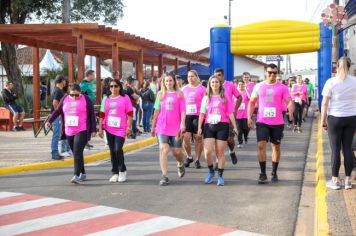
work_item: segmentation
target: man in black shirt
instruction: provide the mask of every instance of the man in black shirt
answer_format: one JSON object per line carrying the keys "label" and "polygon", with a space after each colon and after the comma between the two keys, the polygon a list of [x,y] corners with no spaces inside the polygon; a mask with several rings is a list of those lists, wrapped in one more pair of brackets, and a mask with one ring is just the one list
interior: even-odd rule
{"label": "man in black shirt", "polygon": [[137,124],[138,120],[139,101],[139,96],[135,91],[135,82],[134,78],[130,77],[127,80],[127,85],[125,89],[125,94],[130,98],[133,108],[133,114],[134,114],[133,118],[132,127],[132,131],[131,138],[136,139],[136,136],[138,132]]}
{"label": "man in black shirt", "polygon": [[14,93],[13,88],[13,83],[11,82],[7,82],[5,87],[2,92],[2,96],[6,106],[11,112],[13,115],[14,131],[21,131],[25,130],[22,125],[23,125],[23,121],[25,114],[23,110],[20,106],[16,104],[15,100],[19,97]]}

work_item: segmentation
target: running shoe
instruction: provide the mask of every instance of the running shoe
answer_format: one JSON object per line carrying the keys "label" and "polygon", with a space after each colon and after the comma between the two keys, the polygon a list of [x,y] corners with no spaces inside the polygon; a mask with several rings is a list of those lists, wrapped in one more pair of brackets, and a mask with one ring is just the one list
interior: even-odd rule
{"label": "running shoe", "polygon": [[199,160],[195,161],[194,165],[195,163],[195,168],[197,169],[201,169],[201,165]]}
{"label": "running shoe", "polygon": [[297,133],[302,133],[302,131],[300,127],[297,128]]}
{"label": "running shoe", "polygon": [[224,180],[223,176],[218,176],[217,186],[224,186]]}
{"label": "running shoe", "polygon": [[86,180],[86,174],[80,173],[79,177],[78,178],[80,182],[81,180],[81,182]]}
{"label": "running shoe", "polygon": [[294,126],[293,130],[291,131],[296,132],[297,130],[297,126]]}
{"label": "running shoe", "polygon": [[26,131],[26,130],[23,126],[19,126],[18,129],[20,131]]}
{"label": "running shoe", "polygon": [[344,186],[345,184],[344,188],[345,186],[345,190],[353,189],[352,188],[352,182],[350,181],[345,181]]}
{"label": "running shoe", "polygon": [[[339,181],[334,182],[333,180],[329,180],[326,185],[326,187],[330,189],[337,190],[341,189],[341,185]],[[346,184],[345,187],[346,189]]]}
{"label": "running shoe", "polygon": [[13,131],[17,132],[20,131],[19,126],[18,128],[17,126],[13,128]]}
{"label": "running shoe", "polygon": [[238,143],[237,148],[243,148],[244,147],[243,144],[239,144]]}
{"label": "running shoe", "polygon": [[185,174],[185,167],[183,161],[181,164],[177,164],[178,175],[181,179]]}
{"label": "running shoe", "polygon": [[162,176],[162,177],[159,183],[160,186],[165,186],[169,185],[169,180],[167,176]]}
{"label": "running shoe", "polygon": [[218,171],[218,163],[216,161],[214,169],[216,171]]}
{"label": "running shoe", "polygon": [[63,156],[59,155],[57,156],[52,156],[52,160],[62,160],[65,158]]}
{"label": "running shoe", "polygon": [[205,179],[205,184],[209,184],[213,182],[213,179],[215,175],[215,172],[210,172],[209,170],[208,174]]}
{"label": "running shoe", "polygon": [[71,180],[70,182],[76,184],[80,184],[81,181],[80,181],[78,176],[74,175]]}
{"label": "running shoe", "polygon": [[271,176],[271,182],[274,183],[278,182],[279,178],[278,180],[278,175],[276,173],[272,173]]}
{"label": "running shoe", "polygon": [[119,175],[117,174],[113,174],[111,178],[110,177],[109,182],[114,183],[114,182],[118,182]]}
{"label": "running shoe", "polygon": [[189,167],[190,165],[190,163],[194,162],[193,157],[189,158],[187,157],[184,164],[186,166],[184,167]]}
{"label": "running shoe", "polygon": [[127,171],[123,172],[119,172],[118,181],[119,182],[125,182],[127,179]]}
{"label": "running shoe", "polygon": [[258,181],[258,184],[263,184],[267,183],[268,179],[267,180],[267,175],[264,173],[260,173]]}
{"label": "running shoe", "polygon": [[235,152],[231,152],[230,154],[231,160],[233,165],[236,165],[238,161],[237,157]]}
{"label": "running shoe", "polygon": [[66,157],[70,157],[71,155],[70,156],[69,152],[64,152],[60,153],[61,156]]}

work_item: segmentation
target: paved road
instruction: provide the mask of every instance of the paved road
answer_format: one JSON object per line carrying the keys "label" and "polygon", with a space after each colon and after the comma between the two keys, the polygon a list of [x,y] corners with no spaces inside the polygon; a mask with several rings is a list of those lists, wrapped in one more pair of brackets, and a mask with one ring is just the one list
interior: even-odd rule
{"label": "paved road", "polygon": [[[104,162],[93,164],[87,167],[88,181],[78,187],[69,183],[73,168],[62,168],[50,170],[28,172],[1,177],[0,191],[16,192],[55,197],[113,207],[185,219],[223,226],[246,231],[270,235],[292,235],[294,231],[300,197],[305,158],[309,142],[311,121],[304,124],[304,132],[300,134],[294,134],[289,131],[285,132],[282,149],[282,159],[279,170],[280,182],[275,184],[258,185],[256,180],[259,172],[258,164],[256,160],[256,144],[254,131],[250,134],[250,143],[238,152],[239,161],[237,166],[233,166],[228,158],[225,174],[225,187],[203,184],[203,180],[207,172],[207,167],[199,170],[188,168],[185,178],[181,179],[177,176],[175,163],[172,157],[170,158],[169,175],[172,184],[166,188],[158,186],[160,175],[158,160],[158,146],[153,146],[137,152],[126,155],[129,181],[123,184],[110,184],[108,180],[110,176],[110,163]],[[270,152],[269,149],[268,173],[271,169]],[[201,163],[206,167],[206,162]]]}

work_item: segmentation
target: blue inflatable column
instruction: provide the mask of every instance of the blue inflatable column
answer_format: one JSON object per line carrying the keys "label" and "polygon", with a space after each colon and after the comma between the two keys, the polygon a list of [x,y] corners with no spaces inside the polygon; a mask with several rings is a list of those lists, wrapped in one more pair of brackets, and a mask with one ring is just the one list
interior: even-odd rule
{"label": "blue inflatable column", "polygon": [[229,80],[229,81],[233,80],[234,76],[234,58],[231,52],[230,47],[230,34],[231,28],[227,26],[217,27],[211,28],[210,33],[210,70],[211,76],[216,68],[221,68],[224,70],[225,80]]}
{"label": "blue inflatable column", "polygon": [[331,77],[332,67],[332,31],[322,23],[320,23],[320,41],[321,43],[320,48],[318,51],[318,100],[319,110],[321,110],[322,94],[322,90],[325,84],[326,80],[330,78]]}
{"label": "blue inflatable column", "polygon": [[343,56],[344,56],[344,34],[342,30],[338,35],[339,49],[339,58]]}

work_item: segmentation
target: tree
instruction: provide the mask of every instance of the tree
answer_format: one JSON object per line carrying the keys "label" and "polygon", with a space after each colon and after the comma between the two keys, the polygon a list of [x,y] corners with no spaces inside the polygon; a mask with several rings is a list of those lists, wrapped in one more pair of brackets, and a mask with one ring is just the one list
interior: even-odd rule
{"label": "tree", "polygon": [[[37,19],[43,22],[61,22],[65,19],[62,14],[69,11],[62,8],[65,6],[70,7],[70,17],[73,22],[78,22],[101,21],[110,24],[116,24],[117,20],[123,16],[123,0],[72,0],[72,5],[70,0],[0,0],[0,24],[23,24],[32,20]],[[11,43],[5,43],[1,42],[1,53],[0,58],[7,74],[8,80],[13,82],[18,95],[22,97],[24,93],[21,76],[21,71],[19,68],[16,57],[16,45]]]}

